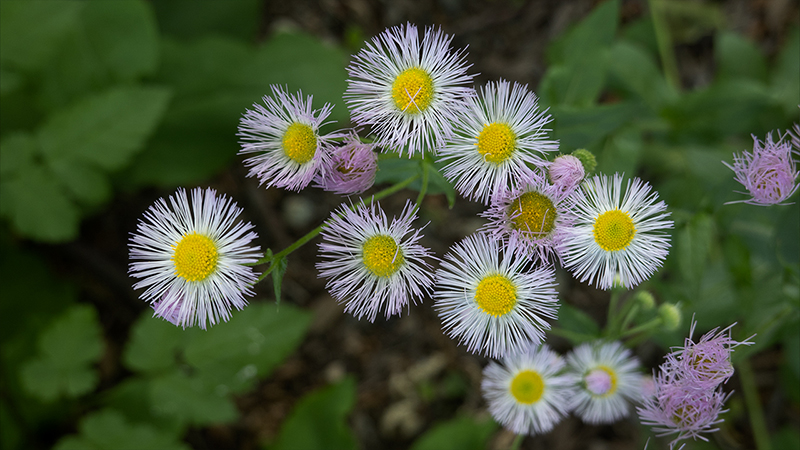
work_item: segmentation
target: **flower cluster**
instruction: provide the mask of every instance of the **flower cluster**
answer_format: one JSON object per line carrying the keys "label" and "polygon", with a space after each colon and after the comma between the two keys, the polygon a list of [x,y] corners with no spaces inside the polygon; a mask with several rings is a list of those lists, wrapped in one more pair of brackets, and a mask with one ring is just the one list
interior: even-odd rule
{"label": "flower cluster", "polygon": [[660,366],[658,374],[654,375],[654,393],[645,398],[642,407],[638,408],[638,413],[643,424],[650,425],[660,436],[678,433],[669,446],[673,447],[680,441],[689,438],[707,440],[702,434],[719,430],[715,426],[724,420],[718,417],[723,411],[723,406],[730,393],[725,394],[720,387],[735,373],[731,360],[731,353],[738,345],[752,345],[750,338],[740,342],[730,337],[733,324],[722,330],[716,328],[704,335],[696,343],[691,339],[697,322],[693,322],[683,347],[676,348],[665,357],[666,361]]}

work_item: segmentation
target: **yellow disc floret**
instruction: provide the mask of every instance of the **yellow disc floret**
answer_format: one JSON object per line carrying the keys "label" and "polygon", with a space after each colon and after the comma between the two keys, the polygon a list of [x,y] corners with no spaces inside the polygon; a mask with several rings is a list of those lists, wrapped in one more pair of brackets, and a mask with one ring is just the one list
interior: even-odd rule
{"label": "yellow disc floret", "polygon": [[519,373],[512,380],[510,389],[511,393],[518,402],[524,404],[532,404],[538,401],[542,396],[544,389],[544,382],[541,376],[536,372],[527,370]]}
{"label": "yellow disc floret", "polygon": [[509,278],[500,274],[485,276],[479,283],[476,289],[475,296],[475,300],[479,307],[485,312],[495,317],[503,316],[512,310],[516,303],[516,288]]}
{"label": "yellow disc floret", "polygon": [[617,251],[626,248],[632,240],[636,231],[633,221],[627,213],[617,209],[606,212],[598,216],[595,221],[593,229],[594,239],[601,248],[606,251]]}
{"label": "yellow disc floret", "polygon": [[311,126],[296,122],[289,126],[283,136],[282,141],[283,149],[287,157],[300,164],[306,163],[312,160],[317,150],[317,136]]}
{"label": "yellow disc floret", "polygon": [[508,159],[512,154],[516,147],[516,136],[508,124],[498,122],[486,125],[478,136],[477,149],[479,153],[483,156],[485,161],[498,164]]}
{"label": "yellow disc floret", "polygon": [[174,246],[174,252],[172,258],[176,271],[176,275],[183,278],[187,281],[201,281],[207,278],[216,268],[219,256],[216,246],[212,240],[206,236],[195,233],[185,234],[181,240]]}
{"label": "yellow disc floret", "polygon": [[551,199],[541,193],[535,192],[528,192],[523,194],[513,201],[510,206],[508,212],[509,216],[513,217],[512,221],[512,227],[516,230],[528,233],[531,238],[535,239],[543,237],[549,234],[555,227],[556,212],[555,207]]}
{"label": "yellow disc floret", "polygon": [[401,111],[410,114],[417,114],[427,109],[433,100],[434,94],[433,80],[427,72],[418,67],[412,67],[401,72],[395,79],[392,85],[392,97],[396,107]]}
{"label": "yellow disc floret", "polygon": [[387,277],[397,272],[404,262],[404,258],[402,250],[393,237],[386,235],[376,235],[367,239],[362,246],[362,259],[364,264],[369,271],[376,276],[381,277]]}

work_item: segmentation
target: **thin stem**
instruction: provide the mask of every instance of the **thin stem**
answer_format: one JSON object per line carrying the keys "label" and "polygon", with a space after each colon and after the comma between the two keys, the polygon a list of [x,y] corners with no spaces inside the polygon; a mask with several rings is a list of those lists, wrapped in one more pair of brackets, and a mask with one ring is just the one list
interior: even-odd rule
{"label": "thin stem", "polygon": [[519,450],[521,447],[522,442],[525,436],[524,434],[517,434],[514,441],[513,441],[511,446],[508,450]]}
{"label": "thin stem", "polygon": [[629,301],[626,305],[633,303],[633,306],[626,308],[628,311],[624,318],[622,323],[619,328],[619,333],[624,332],[627,327],[633,319],[639,312],[639,305],[634,301]]}
{"label": "thin stem", "polygon": [[422,181],[421,188],[418,195],[415,205],[414,212],[418,211],[425,196],[428,187],[429,177],[429,169],[428,165],[424,163],[421,163],[422,167]]}
{"label": "thin stem", "polygon": [[676,91],[680,91],[680,78],[671,38],[667,24],[661,12],[660,0],[649,0],[648,3],[650,10],[658,48],[664,74],[666,80]]}
{"label": "thin stem", "polygon": [[771,450],[771,445],[767,428],[753,373],[749,360],[746,359],[739,363],[739,378],[741,383],[750,422],[756,444],[757,450]]}
{"label": "thin stem", "polygon": [[639,326],[626,331],[619,334],[618,338],[622,338],[640,333],[641,332],[648,331],[661,325],[663,321],[661,317],[657,317]]}
{"label": "thin stem", "polygon": [[[270,258],[266,256],[253,265],[259,265],[271,261],[269,268],[263,273],[259,277],[256,282],[257,283],[261,281],[276,268],[279,261],[318,235],[325,227],[327,223],[323,223],[281,251]],[[417,179],[420,175],[416,174],[400,182],[376,193],[370,197],[369,203],[371,206],[374,202],[401,190],[409,185]],[[367,201],[363,198],[356,204],[351,206],[350,209],[353,210]]]}
{"label": "thin stem", "polygon": [[603,335],[607,337],[611,336],[614,331],[617,320],[617,316],[616,312],[620,296],[620,293],[618,289],[612,288],[611,297],[609,303],[607,315],[607,320],[605,329]]}

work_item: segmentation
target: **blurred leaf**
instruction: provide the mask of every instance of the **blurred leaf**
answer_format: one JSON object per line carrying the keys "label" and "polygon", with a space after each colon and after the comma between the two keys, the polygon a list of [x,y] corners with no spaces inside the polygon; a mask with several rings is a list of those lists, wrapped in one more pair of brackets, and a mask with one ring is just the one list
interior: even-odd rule
{"label": "blurred leaf", "polygon": [[598,156],[598,164],[597,171],[608,174],[615,173],[625,174],[628,178],[632,178],[636,174],[641,152],[644,145],[642,141],[641,130],[631,127],[618,131],[618,132],[605,142],[606,144]]}
{"label": "blurred leaf", "polygon": [[724,23],[724,15],[719,5],[688,0],[653,0],[649,2],[651,7],[656,9],[658,14],[663,15],[669,27],[669,35],[675,43],[691,43],[714,30],[720,28]]}
{"label": "blurred leaf", "polygon": [[154,318],[152,312],[148,310],[139,318],[130,331],[130,336],[122,359],[127,367],[138,372],[153,373],[164,372],[176,367],[178,353],[185,343],[185,331],[178,327],[162,319]]}
{"label": "blurred leaf", "polygon": [[644,114],[644,106],[636,102],[622,102],[613,104],[606,104],[584,109],[579,109],[564,107],[557,107],[550,110],[555,120],[553,127],[555,137],[560,140],[560,147],[568,152],[574,149],[591,147],[627,123]]}
{"label": "blurred leaf", "polygon": [[42,68],[57,50],[65,34],[77,25],[80,12],[86,3],[80,2],[21,1],[12,0],[0,2],[0,60],[4,65],[29,71]]}
{"label": "blurred leaf", "polygon": [[715,44],[715,56],[717,67],[717,77],[722,78],[744,78],[762,82],[766,81],[767,75],[766,58],[754,43],[742,36],[731,32],[719,32],[716,37]]}
{"label": "blurred leaf", "polygon": [[263,17],[262,4],[259,0],[239,0],[220,2],[216,1],[176,0],[153,2],[158,21],[158,25],[162,32],[168,35],[184,39],[192,39],[201,38],[210,34],[219,34],[237,38],[248,42],[255,39],[261,17]]}
{"label": "blurred leaf", "polygon": [[12,449],[21,448],[20,444],[22,441],[22,433],[19,425],[9,410],[5,400],[0,400],[0,429],[3,433],[0,433],[0,448],[7,449]]}
{"label": "blurred leaf", "polygon": [[225,387],[220,387],[201,377],[193,377],[178,371],[172,373],[152,378],[150,382],[150,401],[157,416],[168,418],[176,418],[179,422],[200,425],[231,422],[237,419],[238,412]]}
{"label": "blurred leaf", "polygon": [[647,14],[630,22],[622,29],[621,34],[624,39],[622,42],[627,41],[644,49],[648,57],[655,58],[659,55],[657,39],[651,15]]}
{"label": "blurred leaf", "polygon": [[159,431],[147,425],[129,423],[118,411],[111,409],[104,409],[85,416],[79,424],[80,436],[71,435],[61,439],[55,446],[53,450],[137,450],[148,449],[171,450],[189,450],[189,447],[172,436]]}
{"label": "blurred leaf", "polygon": [[716,233],[714,221],[708,214],[698,213],[683,229],[678,231],[675,244],[675,251],[682,277],[693,285],[697,285],[703,278],[704,271],[708,265],[712,243],[716,241]]}
{"label": "blurred leaf", "polygon": [[97,376],[93,369],[88,366],[100,359],[103,349],[102,333],[93,307],[86,305],[76,305],[71,308],[39,336],[39,356],[25,364],[21,369],[22,382],[29,394],[45,401],[51,401],[62,395],[69,397],[75,397],[91,391],[97,383]]}
{"label": "blurred leaf", "polygon": [[610,59],[614,62],[609,67],[610,73],[620,81],[620,86],[625,90],[639,97],[655,111],[659,110],[662,105],[676,98],[677,94],[672,87],[668,85],[660,70],[651,56],[638,46],[624,42],[618,42],[612,47]]}
{"label": "blurred leaf", "polygon": [[607,68],[609,64],[609,53],[606,48],[597,52],[587,55],[585,59],[566,65],[553,65],[545,74],[537,90],[540,96],[543,105],[566,105],[578,107],[588,107],[595,104],[605,83]]}
{"label": "blurred leaf", "polygon": [[610,46],[615,36],[619,20],[619,0],[608,0],[598,6],[584,19],[550,44],[547,50],[548,62],[552,65],[563,64],[569,66],[579,65],[584,61],[591,59],[603,49]]}
{"label": "blurred leaf", "polygon": [[16,91],[18,89],[24,84],[23,77],[19,74],[13,71],[7,70],[4,68],[0,68],[0,96],[5,96]]}
{"label": "blurred leaf", "polygon": [[280,304],[281,294],[281,287],[284,276],[288,267],[288,258],[282,256],[276,263],[277,267],[271,273],[273,282],[274,292],[276,303],[278,305]]}
{"label": "blurred leaf", "polygon": [[79,212],[70,200],[64,193],[61,185],[54,179],[53,175],[38,165],[23,169],[13,176],[4,176],[0,183],[0,201],[3,205],[1,210],[4,216],[10,219],[15,231],[27,237],[46,242],[65,242],[73,239],[78,235]]}
{"label": "blurred leaf", "polygon": [[87,98],[75,105],[51,116],[39,131],[39,140],[43,153],[51,159],[62,158],[75,158],[98,166],[107,170],[116,170],[124,166],[134,154],[142,149],[146,140],[157,125],[167,105],[169,94],[165,88],[145,87],[118,87]]}
{"label": "blurred leaf", "polygon": [[127,421],[135,423],[149,425],[171,436],[177,438],[183,435],[185,431],[185,424],[176,418],[168,416],[159,416],[150,401],[150,378],[131,377],[126,379],[109,390],[103,392],[103,404],[107,407],[121,412]]}
{"label": "blurred leaf", "polygon": [[117,80],[131,80],[154,73],[158,62],[158,34],[150,2],[139,0],[117,0],[113,2],[88,2],[83,12],[88,42],[99,58]]}
{"label": "blurred leaf", "polygon": [[234,392],[240,392],[250,387],[257,378],[266,376],[299,345],[311,321],[311,314],[285,302],[279,306],[275,304],[256,303],[235,314],[229,322],[218,324],[206,331],[194,329],[187,330],[188,340],[184,355],[186,362],[198,369],[200,375]]}
{"label": "blurred leaf", "polygon": [[567,303],[562,303],[559,308],[558,319],[557,324],[559,328],[591,337],[596,337],[600,335],[600,329],[596,321],[583,311]]}
{"label": "blurred leaf", "polygon": [[800,209],[796,199],[794,205],[784,206],[776,226],[774,244],[778,258],[784,265],[795,265],[800,264]]}
{"label": "blurred leaf", "polygon": [[52,172],[64,186],[71,196],[82,204],[89,206],[96,206],[105,202],[110,199],[112,192],[110,184],[105,173],[97,168],[73,159],[62,158],[58,158],[53,160],[48,161],[48,167]]}
{"label": "blurred leaf", "polygon": [[480,450],[485,449],[491,436],[499,427],[493,420],[486,418],[479,420],[462,416],[434,425],[414,442],[411,448],[413,450]]}
{"label": "blurred leaf", "polygon": [[29,134],[18,132],[4,136],[0,142],[0,175],[4,176],[8,176],[24,170],[33,164],[34,157],[37,152],[36,142]]}
{"label": "blurred leaf", "polygon": [[781,50],[776,63],[770,75],[772,95],[776,102],[780,103],[786,115],[797,121],[798,111],[798,103],[800,103],[800,83],[796,80],[800,79],[800,28],[795,27],[787,33],[785,44]]}
{"label": "blurred leaf", "polygon": [[347,425],[346,419],[355,404],[356,392],[355,382],[352,377],[348,377],[337,384],[320,389],[304,396],[295,406],[289,416],[283,424],[279,435],[273,445],[267,447],[271,450],[314,450],[323,449],[335,450],[354,449],[358,448],[356,440],[352,432]]}
{"label": "blurred leaf", "polygon": [[771,437],[772,449],[796,449],[800,448],[800,432],[795,428],[789,426],[785,426]]}

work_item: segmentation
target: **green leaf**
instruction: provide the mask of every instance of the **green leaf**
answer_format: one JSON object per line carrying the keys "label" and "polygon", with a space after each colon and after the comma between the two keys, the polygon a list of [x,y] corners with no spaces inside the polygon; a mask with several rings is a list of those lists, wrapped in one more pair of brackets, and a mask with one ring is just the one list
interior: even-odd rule
{"label": "green leaf", "polygon": [[598,337],[600,334],[600,329],[597,323],[587,314],[581,310],[573,306],[566,303],[562,303],[559,308],[558,320],[557,324],[560,328],[592,337]]}
{"label": "green leaf", "polygon": [[63,191],[62,186],[54,179],[53,174],[38,165],[34,165],[21,170],[13,176],[4,177],[0,182],[0,203],[2,203],[2,214],[10,220],[15,230],[23,236],[46,242],[65,242],[73,239],[78,235],[79,212]]}
{"label": "green leaf", "polygon": [[609,53],[606,48],[589,55],[583,60],[566,65],[553,65],[545,74],[537,90],[541,96],[542,105],[566,105],[578,107],[587,107],[595,104],[605,83],[607,70],[609,63]]}
{"label": "green leaf", "polygon": [[348,377],[337,384],[320,389],[304,396],[296,405],[282,426],[280,433],[274,444],[268,447],[271,450],[311,450],[326,449],[335,450],[358,449],[357,442],[351,430],[347,427],[346,418],[354,406],[356,394],[355,383],[353,377]]}
{"label": "green leaf", "polygon": [[0,142],[0,175],[5,176],[9,176],[18,172],[25,170],[34,164],[34,157],[37,152],[36,141],[27,133],[18,132],[5,136]]}
{"label": "green leaf", "polygon": [[129,422],[150,425],[159,430],[177,438],[184,434],[186,424],[175,417],[159,416],[150,401],[150,378],[131,377],[126,379],[109,390],[103,392],[103,398],[102,403],[107,407],[120,411]]}
{"label": "green leaf", "polygon": [[619,131],[608,140],[602,151],[598,156],[598,164],[597,171],[604,173],[617,173],[625,174],[629,177],[635,176],[643,146],[641,130],[630,127]]}
{"label": "green leaf", "polygon": [[797,265],[800,261],[800,239],[798,239],[798,230],[800,230],[800,213],[796,199],[794,205],[785,206],[776,226],[774,244],[779,260],[786,265]]}
{"label": "green leaf", "polygon": [[145,142],[158,123],[166,107],[169,96],[167,89],[151,87],[118,87],[87,98],[75,105],[51,116],[39,131],[38,138],[44,155],[51,159],[66,158],[74,158],[97,166],[106,170],[116,170],[126,165],[132,156],[143,148]]}
{"label": "green leaf", "polygon": [[610,65],[610,71],[616,79],[620,81],[619,85],[623,89],[639,97],[650,106],[653,110],[658,111],[662,105],[676,98],[677,94],[673,88],[668,85],[656,63],[641,47],[625,42],[618,42],[611,48],[611,59],[614,63]]}
{"label": "green leaf", "polygon": [[447,179],[442,175],[442,171],[445,164],[437,163],[433,164],[427,159],[425,160],[429,167],[429,183],[428,194],[433,194],[444,193],[448,201],[448,205],[451,210],[454,207],[456,199],[456,193],[455,186]]}
{"label": "green leaf", "polygon": [[664,16],[669,29],[669,34],[674,43],[691,43],[712,31],[722,27],[725,20],[724,14],[719,5],[688,0],[652,0],[650,4],[652,8],[656,9],[657,13]]}
{"label": "green leaf", "polygon": [[717,34],[715,42],[715,57],[717,65],[717,77],[722,78],[744,78],[765,83],[767,77],[767,69],[765,57],[755,44],[744,37],[734,33],[724,31]]}
{"label": "green leaf", "polygon": [[597,7],[584,19],[577,25],[572,27],[548,47],[547,52],[548,61],[551,65],[560,64],[571,66],[578,64],[591,58],[605,48],[611,45],[616,33],[619,20],[619,0],[608,0]]}
{"label": "green leaf", "polygon": [[560,140],[560,147],[565,151],[581,148],[589,148],[595,145],[618,129],[636,118],[646,114],[644,106],[636,102],[621,102],[614,104],[605,104],[586,109],[577,109],[569,107],[559,107],[551,109],[555,121],[553,127],[555,137]]}
{"label": "green leaf", "polygon": [[76,397],[92,390],[97,382],[97,375],[89,366],[100,358],[104,347],[101,330],[93,307],[86,305],[75,305],[55,321],[39,338],[39,356],[25,364],[21,370],[21,378],[24,386],[29,394],[45,401],[55,400],[59,396]]}
{"label": "green leaf", "polygon": [[105,173],[95,167],[80,162],[75,160],[63,158],[60,158],[48,161],[48,166],[53,173],[68,191],[72,197],[84,205],[91,206],[95,206],[103,204],[111,198],[112,192],[111,186]]}
{"label": "green leaf", "polygon": [[65,34],[78,25],[80,11],[86,4],[79,2],[25,1],[0,1],[0,61],[5,65],[30,71],[44,67],[57,51]]}
{"label": "green leaf", "polygon": [[113,77],[118,80],[131,80],[154,73],[158,62],[158,34],[153,13],[150,7],[151,3],[138,0],[118,0],[113,2],[88,2],[83,12],[83,19],[89,44],[99,59],[111,72]]}
{"label": "green leaf", "polygon": [[[405,158],[396,153],[384,153],[379,157],[377,170],[374,185],[389,184],[397,183],[407,179],[414,175],[421,174],[420,162],[419,158]],[[421,189],[421,184],[418,184],[417,190]]]}
{"label": "green leaf", "polygon": [[127,367],[138,372],[151,373],[167,372],[176,366],[178,355],[185,342],[185,331],[162,319],[153,317],[151,312],[147,310],[132,327],[126,349],[123,357],[123,361]]}
{"label": "green leaf", "polygon": [[240,39],[247,42],[254,41],[258,30],[259,18],[263,17],[262,4],[259,0],[241,0],[221,2],[211,1],[181,0],[171,0],[165,2],[161,1],[152,3],[158,18],[160,28],[164,34],[188,40],[201,38],[210,34],[220,34]]}
{"label": "green leaf", "polygon": [[127,422],[121,413],[112,409],[104,409],[86,416],[81,421],[79,426],[80,436],[71,435],[61,439],[55,446],[53,450],[103,450],[107,449],[124,450],[158,449],[163,450],[190,450],[187,445],[179,441],[173,436],[159,431],[149,425],[134,424]]}
{"label": "green leaf", "polygon": [[276,267],[271,273],[272,278],[273,282],[276,304],[280,305],[281,293],[281,287],[284,275],[288,267],[288,258],[282,257],[275,263]]}
{"label": "green leaf", "polygon": [[703,274],[709,262],[712,245],[717,239],[716,227],[713,218],[704,213],[699,213],[682,229],[678,231],[675,244],[675,251],[681,275],[685,280],[694,285],[703,280]]}
{"label": "green leaf", "polygon": [[770,75],[772,97],[782,106],[785,115],[796,121],[798,112],[798,104],[800,101],[800,85],[797,81],[800,77],[800,28],[795,26],[788,34],[785,46],[781,50],[776,63]]}
{"label": "green leaf", "polygon": [[201,425],[232,422],[238,418],[238,412],[226,389],[202,377],[186,375],[178,370],[172,373],[152,378],[150,384],[150,401],[157,416],[176,419],[180,422]]}
{"label": "green leaf", "polygon": [[494,421],[487,417],[479,420],[468,417],[458,417],[435,425],[416,440],[410,450],[481,450],[486,448],[490,438],[499,427]]}

